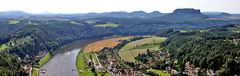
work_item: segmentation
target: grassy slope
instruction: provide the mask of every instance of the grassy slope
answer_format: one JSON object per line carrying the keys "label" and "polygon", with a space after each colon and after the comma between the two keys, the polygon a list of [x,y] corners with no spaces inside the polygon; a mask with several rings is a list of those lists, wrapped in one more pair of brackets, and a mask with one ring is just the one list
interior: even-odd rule
{"label": "grassy slope", "polygon": [[5,44],[4,44],[0,46],[0,51],[4,50],[9,47]]}
{"label": "grassy slope", "polygon": [[80,23],[79,23],[75,21],[71,21],[68,23],[78,25],[85,25]]}
{"label": "grassy slope", "polygon": [[44,65],[46,63],[48,63],[46,62],[50,60],[52,56],[51,53],[47,53],[38,63],[40,67]]}
{"label": "grassy slope", "polygon": [[86,71],[78,74],[80,75],[78,76],[94,76],[94,73],[90,71]]}
{"label": "grassy slope", "polygon": [[11,20],[7,23],[10,24],[17,24],[21,22],[17,20],[16,20]]}
{"label": "grassy slope", "polygon": [[78,54],[77,59],[76,65],[77,65],[78,72],[79,76],[94,76],[94,73],[90,71],[89,72],[86,68],[87,64],[84,60],[84,54],[82,49]]}
{"label": "grassy slope", "polygon": [[147,72],[151,72],[156,74],[160,76],[171,76],[169,73],[165,72],[164,72],[161,70],[152,69],[148,69]]}
{"label": "grassy slope", "polygon": [[32,76],[39,76],[39,73],[37,68],[34,68],[33,71]]}
{"label": "grassy slope", "polygon": [[119,52],[119,55],[121,58],[122,59],[125,61],[133,62],[135,61],[134,57],[136,57],[139,53],[142,54],[140,53],[145,53],[147,49],[154,50],[159,50],[159,44],[165,40],[167,38],[161,37],[149,37],[151,38],[147,38],[131,42],[122,47]]}
{"label": "grassy slope", "polygon": [[31,25],[41,25],[39,23],[28,21],[28,23],[26,24]]}
{"label": "grassy slope", "polygon": [[83,51],[81,51],[78,53],[77,60],[77,69],[80,70],[85,70],[85,68],[87,65],[86,63],[85,65],[84,59],[84,55]]}
{"label": "grassy slope", "polygon": [[84,22],[87,22],[85,23],[91,24],[95,24],[96,22],[96,20],[88,20]]}

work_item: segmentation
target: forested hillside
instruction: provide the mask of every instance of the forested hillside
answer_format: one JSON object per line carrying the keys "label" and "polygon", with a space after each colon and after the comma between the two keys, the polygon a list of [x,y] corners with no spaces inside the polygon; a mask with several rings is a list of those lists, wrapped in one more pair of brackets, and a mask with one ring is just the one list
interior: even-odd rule
{"label": "forested hillside", "polygon": [[[0,50],[6,50],[10,52],[11,53],[15,53],[21,57],[23,57],[27,54],[31,56],[35,56],[38,52],[38,51],[42,51],[46,50],[48,51],[53,50],[64,44],[77,40],[87,38],[92,38],[108,36],[115,35],[132,35],[151,34],[155,34],[159,32],[159,31],[163,31],[169,29],[192,29],[210,27],[208,26],[214,24],[219,25],[223,25],[229,23],[238,23],[238,21],[231,20],[224,22],[209,21],[207,20],[201,23],[202,25],[190,21],[188,22],[182,21],[184,22],[176,22],[178,23],[172,22],[159,21],[152,19],[153,20],[148,19],[128,18],[97,18],[82,20],[71,19],[61,18],[53,19],[51,18],[42,20],[41,18],[36,18],[32,17],[34,18],[24,18],[20,19],[10,18],[5,18],[1,19],[0,30],[1,30],[0,35],[0,43],[3,48],[1,49]],[[111,27],[111,25],[119,25],[115,27]],[[96,27],[100,25],[102,27]],[[106,25],[107,27],[104,26]]]}
{"label": "forested hillside", "polygon": [[[170,36],[168,38],[165,43],[162,44],[168,51],[171,57],[171,61],[172,61],[171,67],[181,72],[185,72],[185,74],[187,73],[188,75],[193,73],[190,73],[189,68],[187,68],[186,63],[190,63],[192,66],[193,70],[195,70],[195,68],[200,68],[200,70],[202,70],[197,73],[201,75],[207,75],[205,74],[211,75],[210,71],[214,71],[211,73],[216,73],[217,75],[224,76],[228,75],[232,76],[235,75],[239,75],[240,66],[240,28],[239,26],[231,25],[227,25],[225,26],[216,28],[212,28],[201,30],[186,30],[176,31]],[[178,61],[178,63],[175,62]]]}

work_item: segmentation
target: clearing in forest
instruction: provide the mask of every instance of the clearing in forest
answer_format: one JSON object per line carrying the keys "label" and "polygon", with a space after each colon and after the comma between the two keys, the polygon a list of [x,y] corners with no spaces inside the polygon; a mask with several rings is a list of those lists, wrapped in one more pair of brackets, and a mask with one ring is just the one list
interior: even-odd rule
{"label": "clearing in forest", "polygon": [[108,23],[104,24],[98,24],[94,26],[97,27],[105,27],[103,28],[108,27],[118,27],[120,25],[113,23]]}
{"label": "clearing in forest", "polygon": [[9,20],[8,24],[17,24],[21,22],[18,20]]}

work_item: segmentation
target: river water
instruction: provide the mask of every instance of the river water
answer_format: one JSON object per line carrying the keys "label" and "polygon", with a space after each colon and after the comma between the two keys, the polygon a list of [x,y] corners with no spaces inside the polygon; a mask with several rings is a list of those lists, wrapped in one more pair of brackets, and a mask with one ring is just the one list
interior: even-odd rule
{"label": "river water", "polygon": [[49,61],[42,67],[39,69],[44,69],[46,70],[45,74],[43,73],[38,74],[41,76],[78,76],[78,72],[76,70],[76,58],[78,53],[85,45],[98,40],[100,39],[92,39],[90,40],[86,40],[78,41],[74,43],[72,43],[56,50],[57,52],[54,56],[54,57],[49,60],[51,61]]}
{"label": "river water", "polygon": [[45,74],[41,73],[40,72],[40,76],[76,76],[78,75],[77,71],[72,71],[75,70],[76,70],[76,64],[75,66],[76,57],[78,53],[80,50],[80,48],[78,48],[71,50],[71,51],[60,54],[55,55],[49,62],[39,69],[46,69],[46,70]]}

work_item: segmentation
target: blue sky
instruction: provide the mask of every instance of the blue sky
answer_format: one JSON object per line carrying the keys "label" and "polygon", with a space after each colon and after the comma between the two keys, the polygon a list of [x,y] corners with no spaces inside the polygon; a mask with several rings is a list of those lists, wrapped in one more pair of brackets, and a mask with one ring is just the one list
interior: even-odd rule
{"label": "blue sky", "polygon": [[40,13],[44,12],[57,13],[81,13],[96,12],[100,13],[100,12],[121,11],[125,11],[129,12],[142,10],[147,12],[158,11],[165,13],[171,12],[175,9],[180,8],[191,8],[200,9],[204,12],[209,11],[213,11],[213,12],[217,11],[233,13],[240,13],[240,0],[0,0],[0,11],[19,10],[20,10],[32,13]]}

